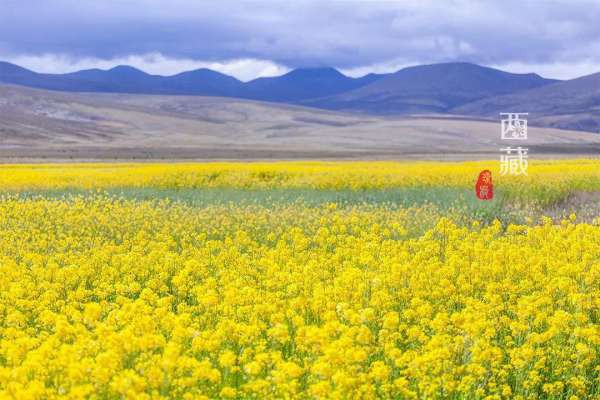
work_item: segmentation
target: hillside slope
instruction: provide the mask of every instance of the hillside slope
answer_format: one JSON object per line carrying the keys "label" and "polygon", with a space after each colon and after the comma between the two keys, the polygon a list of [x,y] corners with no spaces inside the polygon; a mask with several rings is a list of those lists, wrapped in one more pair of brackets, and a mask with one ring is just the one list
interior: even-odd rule
{"label": "hillside slope", "polygon": [[[0,84],[0,158],[75,158],[79,159],[114,158],[230,159],[283,158],[482,158],[497,157],[500,144],[497,123],[448,117],[441,118],[427,117],[412,118],[363,116],[271,103],[213,97],[98,94],[68,94]],[[551,129],[531,128],[528,145],[536,156],[547,154],[592,154],[600,152],[600,135]]]}
{"label": "hillside slope", "polygon": [[560,82],[515,94],[495,97],[481,100],[457,107],[451,111],[460,114],[496,118],[500,112],[515,111],[529,113],[529,120],[534,124],[565,129],[571,129],[600,132],[600,72],[576,79]]}

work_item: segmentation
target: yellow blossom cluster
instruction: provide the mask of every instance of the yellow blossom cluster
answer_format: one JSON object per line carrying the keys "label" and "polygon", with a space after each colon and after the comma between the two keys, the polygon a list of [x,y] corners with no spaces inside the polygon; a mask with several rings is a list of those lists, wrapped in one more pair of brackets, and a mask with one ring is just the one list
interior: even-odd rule
{"label": "yellow blossom cluster", "polygon": [[[600,396],[600,225],[579,222],[575,215],[555,225],[548,219],[528,225],[481,224],[455,225],[448,217],[436,217],[433,228],[418,236],[408,234],[412,221],[434,217],[425,209],[366,205],[354,206],[282,204],[271,207],[234,204],[196,207],[177,202],[130,200],[97,194],[60,198],[0,196],[0,398],[28,399],[81,398],[112,399],[294,398],[507,399],[586,399]],[[109,167],[76,166],[84,171],[80,176],[63,167],[23,168],[23,173],[35,177],[33,185],[110,184],[127,186],[139,174],[141,184],[154,184],[162,179],[174,185],[212,176],[205,171],[230,168],[218,164],[197,166],[155,166]],[[311,180],[315,186],[330,185],[328,168],[338,168],[336,179],[343,183],[346,170],[339,166],[300,164],[290,169],[289,185]],[[384,182],[393,169],[410,177],[402,165],[384,164],[379,167],[365,165],[366,178],[354,171],[346,173],[351,182]],[[582,163],[580,177],[598,177],[597,162]],[[33,181],[1,175],[2,185],[20,187]],[[244,166],[243,177],[251,176],[263,166]],[[538,168],[559,168],[552,163]],[[312,175],[305,170],[321,168]]]}
{"label": "yellow blossom cluster", "polygon": [[465,162],[316,162],[232,163],[219,162],[186,164],[182,163],[160,164],[143,163],[131,164],[60,164],[8,165],[0,166],[0,189],[12,190],[82,188],[89,189],[123,187],[186,188],[226,187],[231,188],[297,188],[336,189],[344,188],[357,189],[377,189],[419,186],[472,187],[480,171],[487,169],[492,171],[494,182],[497,186],[510,191],[524,192],[535,188],[543,190],[573,189],[600,190],[600,159],[577,159],[573,160],[531,160],[527,176],[500,176],[498,160]]}

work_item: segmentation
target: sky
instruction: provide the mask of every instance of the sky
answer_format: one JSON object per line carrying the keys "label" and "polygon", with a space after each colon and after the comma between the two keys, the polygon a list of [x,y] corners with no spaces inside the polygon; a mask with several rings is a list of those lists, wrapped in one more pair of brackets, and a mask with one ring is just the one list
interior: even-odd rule
{"label": "sky", "polygon": [[347,1],[109,0],[96,1],[74,0],[0,0],[0,60],[12,62],[39,72],[60,73],[89,68],[108,68],[124,64],[131,65],[150,73],[166,75],[203,67],[214,69],[246,81],[257,77],[280,75],[294,68],[332,66],[351,76],[360,76],[370,72],[392,72],[407,66],[440,62],[467,61],[515,72],[534,72],[549,78],[568,79],[600,71],[600,0],[487,1],[483,0]]}

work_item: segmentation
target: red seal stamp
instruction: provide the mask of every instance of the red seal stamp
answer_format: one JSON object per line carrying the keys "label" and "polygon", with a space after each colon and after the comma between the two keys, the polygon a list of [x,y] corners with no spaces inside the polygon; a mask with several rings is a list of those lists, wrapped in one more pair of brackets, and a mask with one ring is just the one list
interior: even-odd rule
{"label": "red seal stamp", "polygon": [[489,200],[493,199],[493,187],[492,176],[491,171],[487,170],[483,170],[485,171],[480,172],[475,188],[476,195],[478,199],[485,200]]}

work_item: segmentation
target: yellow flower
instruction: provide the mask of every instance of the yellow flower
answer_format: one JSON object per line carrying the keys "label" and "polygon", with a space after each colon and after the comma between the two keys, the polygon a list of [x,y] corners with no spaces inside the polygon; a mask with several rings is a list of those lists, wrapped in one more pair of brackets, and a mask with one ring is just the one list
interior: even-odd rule
{"label": "yellow flower", "polygon": [[219,393],[220,397],[225,398],[231,398],[236,397],[237,393],[237,392],[234,388],[230,387],[223,387]]}
{"label": "yellow flower", "polygon": [[262,368],[261,364],[255,361],[253,361],[245,365],[244,370],[244,371],[250,375],[254,376],[260,374],[262,370]]}
{"label": "yellow flower", "polygon": [[219,364],[220,366],[225,368],[229,368],[235,365],[236,363],[236,358],[235,354],[231,351],[229,350],[225,350],[219,357]]}

